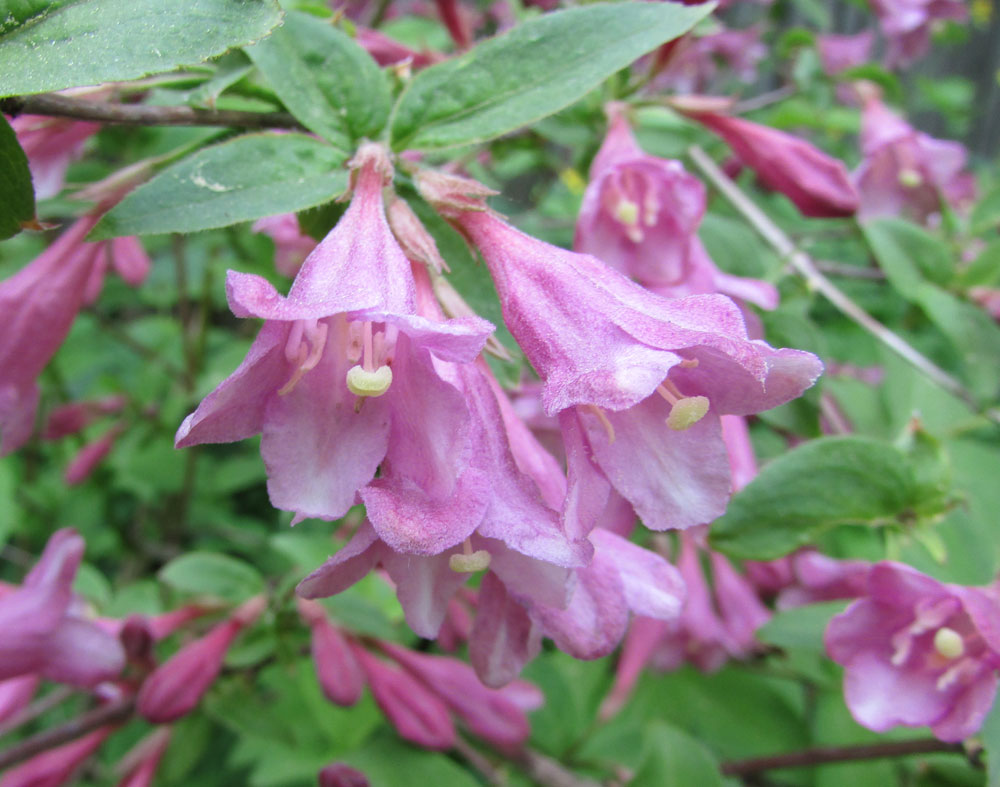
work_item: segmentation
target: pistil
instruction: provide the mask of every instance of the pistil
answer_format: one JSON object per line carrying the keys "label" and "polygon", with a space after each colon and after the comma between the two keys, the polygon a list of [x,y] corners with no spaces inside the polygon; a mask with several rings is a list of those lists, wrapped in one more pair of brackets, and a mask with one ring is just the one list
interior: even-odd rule
{"label": "pistil", "polygon": [[665,380],[657,387],[657,391],[671,406],[671,410],[666,422],[669,428],[678,431],[684,431],[700,421],[707,414],[710,404],[708,398],[704,396],[684,396],[672,381]]}

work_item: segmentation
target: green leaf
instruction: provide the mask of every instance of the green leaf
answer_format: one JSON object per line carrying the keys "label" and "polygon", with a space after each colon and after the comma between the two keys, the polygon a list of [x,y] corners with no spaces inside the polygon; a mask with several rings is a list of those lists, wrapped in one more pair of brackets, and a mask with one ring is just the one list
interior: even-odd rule
{"label": "green leaf", "polygon": [[925,279],[938,284],[947,284],[953,272],[953,257],[947,245],[942,241],[919,226],[897,218],[888,218],[865,223],[863,229],[866,238],[889,281],[905,298],[912,299],[920,282]]}
{"label": "green leaf", "polygon": [[397,105],[391,125],[394,148],[432,149],[480,142],[527,125],[574,103],[610,76],[654,48],[685,33],[712,10],[714,5],[683,6],[678,4],[625,2],[612,4],[598,3],[543,15],[479,45],[463,55],[426,69],[416,75]]}
{"label": "green leaf", "polygon": [[30,22],[2,29],[0,36],[0,96],[29,94],[112,81],[129,80],[199,62],[220,54],[232,47],[245,45],[266,35],[281,20],[281,11],[275,0],[187,0],[183,3],[158,0],[79,0],[48,8],[30,18]]}
{"label": "green leaf", "polygon": [[189,594],[214,596],[228,601],[239,602],[260,592],[263,586],[263,577],[253,566],[239,559],[213,552],[192,552],[172,560],[161,569],[158,575],[162,581],[177,590]]}
{"label": "green leaf", "polygon": [[20,232],[24,224],[33,220],[35,216],[35,204],[32,180],[27,158],[18,141],[15,133],[4,117],[0,114],[0,183],[4,184],[0,192],[0,240],[6,239]]}
{"label": "green leaf", "polygon": [[299,12],[288,12],[283,25],[270,36],[246,51],[291,113],[308,128],[344,150],[352,149],[352,139],[375,137],[385,124],[391,100],[385,75],[369,54],[345,33],[324,20]]}
{"label": "green leaf", "polygon": [[992,229],[1000,227],[1000,188],[996,188],[979,200],[972,210],[970,221],[972,232],[977,234]]}
{"label": "green leaf", "polygon": [[723,782],[717,762],[710,752],[696,739],[681,730],[661,722],[657,722],[649,728],[647,733],[648,753],[646,759],[633,780],[628,783],[634,787],[689,787],[694,784],[703,787],[721,786]]}
{"label": "green leaf", "polygon": [[149,182],[133,191],[101,220],[88,238],[94,240],[120,236],[195,231],[225,226],[262,217],[300,210],[323,203],[343,191],[347,183],[346,172],[340,169],[346,154],[306,135],[261,133],[244,135],[224,143],[206,148],[166,169]]}
{"label": "green leaf", "polygon": [[830,601],[776,611],[772,618],[755,632],[755,636],[762,642],[788,650],[798,649],[821,654],[825,652],[823,637],[827,625],[833,616],[844,610],[847,601]]}
{"label": "green leaf", "polygon": [[916,493],[913,471],[904,455],[892,446],[862,437],[848,436],[815,439],[768,463],[754,481],[731,499],[726,514],[712,525],[711,540],[717,549],[735,557],[760,560],[777,558],[813,541],[818,535],[838,525],[851,524],[879,525],[895,521],[899,515],[910,516]]}
{"label": "green leaf", "polygon": [[984,748],[987,754],[987,772],[986,787],[1000,787],[1000,703],[995,703],[991,711],[987,717],[979,733]]}

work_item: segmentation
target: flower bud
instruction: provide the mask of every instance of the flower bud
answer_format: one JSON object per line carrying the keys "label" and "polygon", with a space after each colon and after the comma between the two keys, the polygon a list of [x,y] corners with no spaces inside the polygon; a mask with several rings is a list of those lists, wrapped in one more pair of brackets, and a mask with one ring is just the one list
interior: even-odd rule
{"label": "flower bud", "polygon": [[318,781],[319,787],[369,787],[369,782],[366,776],[360,771],[344,763],[334,762],[322,769],[318,775]]}
{"label": "flower bud", "polygon": [[330,623],[321,605],[304,599],[297,599],[300,614],[311,629],[311,650],[318,680],[324,695],[333,703],[345,707],[357,704],[364,687],[364,676],[347,640],[342,633]]}
{"label": "flower bud", "polygon": [[22,763],[18,766],[6,772],[0,782],[0,787],[57,787],[70,781],[74,773],[99,747],[111,732],[113,728],[109,726],[96,730],[85,736],[58,747],[46,751]]}

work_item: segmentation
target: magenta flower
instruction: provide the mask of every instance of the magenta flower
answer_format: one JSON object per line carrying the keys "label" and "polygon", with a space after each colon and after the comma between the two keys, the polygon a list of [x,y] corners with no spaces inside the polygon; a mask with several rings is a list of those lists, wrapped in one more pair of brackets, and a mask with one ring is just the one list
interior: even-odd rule
{"label": "magenta flower", "polygon": [[689,115],[723,138],[744,164],[753,170],[764,185],[787,196],[806,217],[841,217],[853,215],[858,208],[858,195],[842,162],[826,154],[807,142],[790,134],[739,118],[710,112],[691,111]]}
{"label": "magenta flower", "polygon": [[659,89],[667,89],[681,94],[700,93],[719,87],[716,83],[720,73],[744,83],[752,83],[756,80],[758,63],[767,55],[767,47],[760,41],[760,27],[755,26],[740,30],[723,29],[717,32],[697,37],[685,36],[671,50],[666,64],[652,83]]}
{"label": "magenta flower", "polygon": [[125,775],[119,783],[117,787],[151,787],[161,760],[166,752],[170,742],[171,732],[170,727],[160,727],[138,743],[123,759],[118,767],[120,772],[124,771]]}
{"label": "magenta flower", "polygon": [[863,64],[869,61],[871,51],[874,40],[874,32],[867,30],[853,35],[820,35],[816,37],[817,51],[824,71],[828,76],[833,76],[843,71]]}
{"label": "magenta flower", "polygon": [[886,62],[889,67],[906,66],[925,54],[930,49],[930,34],[932,25],[938,20],[964,21],[968,14],[965,3],[960,0],[870,0],[870,5],[877,16],[888,43]]}
{"label": "magenta flower", "polygon": [[62,529],[51,537],[39,561],[28,574],[20,588],[4,595],[0,602],[0,629],[5,633],[0,645],[0,680],[36,673],[53,680],[88,688],[117,676],[124,666],[124,653],[118,641],[95,624],[73,614],[71,606],[73,599],[71,587],[85,549],[84,540],[72,529]]}
{"label": "magenta flower", "polygon": [[559,413],[570,470],[570,500],[581,494],[594,498],[588,505],[603,509],[599,478],[606,477],[651,529],[685,527],[710,521],[722,513],[729,490],[729,472],[718,420],[719,413],[747,414],[778,405],[800,394],[821,372],[816,356],[795,350],[776,350],[762,342],[749,340],[741,312],[729,299],[718,295],[701,295],[669,300],[650,293],[595,258],[554,247],[523,234],[487,210],[449,213],[481,251],[496,283],[506,323],[544,383],[542,399],[547,414]]}
{"label": "magenta flower", "polygon": [[30,674],[12,678],[0,681],[0,723],[4,722],[18,714],[30,704],[38,688],[40,678],[34,674]]}
{"label": "magenta flower", "polygon": [[477,317],[440,322],[419,316],[411,266],[391,234],[384,215],[381,192],[390,169],[382,149],[372,144],[358,153],[356,194],[342,220],[306,260],[286,299],[261,277],[230,272],[226,286],[231,307],[238,317],[262,317],[266,321],[243,364],[186,418],[177,433],[176,446],[239,440],[261,432],[261,452],[269,473],[268,490],[274,506],[295,512],[297,518],[339,519],[360,496],[379,535],[394,549],[432,555],[465,539],[476,528],[485,504],[480,477],[470,465],[472,427],[460,390],[437,372],[437,361],[469,362],[477,356],[493,326]]}
{"label": "magenta flower", "polygon": [[828,655],[845,667],[845,701],[857,722],[880,733],[898,725],[930,727],[935,736],[944,741],[959,741],[977,732],[990,708],[997,688],[997,670],[1000,665],[1000,603],[979,589],[943,584],[905,565],[885,561],[874,566],[868,576],[867,594],[831,620],[825,638]]}
{"label": "magenta flower", "polygon": [[861,197],[858,215],[862,221],[881,216],[903,215],[921,223],[932,222],[940,215],[942,199],[959,211],[967,208],[976,195],[975,178],[965,170],[967,151],[959,142],[939,140],[916,130],[888,108],[877,96],[869,95],[865,103],[862,118],[861,145],[864,158],[854,175]]}
{"label": "magenta flower", "polygon": [[298,598],[299,614],[311,629],[311,652],[321,690],[328,700],[340,706],[349,707],[357,703],[364,689],[364,676],[346,637],[331,624],[322,606],[314,602]]}
{"label": "magenta flower", "polygon": [[369,787],[369,782],[366,776],[360,771],[344,763],[334,762],[322,769],[318,775],[318,781],[319,787]]}

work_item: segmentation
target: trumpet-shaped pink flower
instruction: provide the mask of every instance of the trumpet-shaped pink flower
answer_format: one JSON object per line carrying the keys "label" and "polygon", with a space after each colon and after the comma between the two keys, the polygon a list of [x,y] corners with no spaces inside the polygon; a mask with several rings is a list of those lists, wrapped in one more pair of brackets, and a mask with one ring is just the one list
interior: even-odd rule
{"label": "trumpet-shaped pink flower", "polygon": [[801,139],[790,134],[740,118],[709,112],[689,112],[690,116],[723,138],[744,164],[753,170],[764,185],[787,196],[806,217],[841,217],[854,215],[858,208],[858,195],[844,164]]}
{"label": "trumpet-shaped pink flower", "polygon": [[845,667],[845,700],[857,722],[880,733],[898,725],[913,726],[929,725],[935,736],[944,741],[959,741],[977,732],[991,706],[997,689],[997,670],[1000,666],[1000,602],[979,589],[943,584],[905,565],[887,562],[875,564],[868,575],[867,594],[831,620],[825,638],[828,655]]}
{"label": "trumpet-shaped pink flower", "polygon": [[24,151],[28,158],[36,199],[41,200],[57,195],[63,188],[66,171],[72,161],[78,158],[87,139],[100,130],[100,125],[63,118],[57,118],[32,115],[22,115],[11,120],[11,124]]}
{"label": "trumpet-shaped pink flower", "polygon": [[95,624],[72,614],[71,605],[73,598],[71,587],[85,548],[84,540],[72,529],[57,531],[50,539],[41,558],[29,573],[20,587],[0,598],[0,628],[4,633],[0,646],[0,680],[36,673],[57,681],[88,687],[117,676],[124,666],[124,653],[118,641]]}
{"label": "trumpet-shaped pink flower", "polygon": [[650,293],[592,256],[569,252],[531,238],[482,210],[452,210],[451,216],[480,249],[496,283],[506,323],[544,383],[542,398],[547,413],[559,413],[570,470],[569,500],[590,495],[588,506],[603,507],[598,479],[603,475],[651,528],[685,527],[710,521],[723,512],[729,489],[729,472],[717,415],[747,414],[778,405],[800,394],[822,371],[816,356],[795,350],[775,350],[763,342],[749,340],[740,310],[723,295],[702,295],[670,300]]}
{"label": "trumpet-shaped pink flower", "polygon": [[767,54],[767,48],[761,41],[759,27],[755,26],[741,30],[727,29],[697,37],[687,36],[679,40],[673,48],[665,65],[653,82],[655,87],[674,91],[681,94],[700,93],[721,87],[717,82],[720,72],[725,79],[735,78],[744,84],[756,81],[758,64]]}
{"label": "trumpet-shaped pink flower", "polygon": [[777,290],[768,283],[724,274],[713,264],[696,233],[705,211],[705,189],[699,180],[685,171],[681,163],[645,154],[638,145],[621,110],[612,106],[609,130],[591,168],[591,179],[586,190],[577,225],[573,249],[601,259],[655,292],[670,297],[717,292],[748,300],[766,308],[777,306]]}
{"label": "trumpet-shaped pink flower", "polygon": [[862,115],[861,147],[864,158],[854,175],[861,197],[859,220],[866,220],[882,216],[902,215],[924,224],[940,215],[942,199],[958,210],[967,208],[976,195],[974,175],[965,171],[967,151],[959,142],[936,139],[916,130],[888,108],[877,96],[868,95]]}
{"label": "trumpet-shaped pink flower", "polygon": [[261,432],[261,452],[268,471],[271,503],[300,517],[339,518],[355,503],[358,491],[380,536],[395,550],[432,555],[465,539],[478,525],[485,503],[481,477],[471,466],[471,426],[460,390],[437,372],[439,361],[469,362],[477,356],[493,326],[477,318],[437,321],[417,315],[415,286],[410,264],[389,231],[382,205],[382,187],[390,171],[383,150],[372,144],[359,152],[356,194],[342,220],[305,261],[286,299],[261,277],[229,272],[226,289],[235,315],[266,319],[244,363],[190,414],[178,430],[176,446],[239,440]]}
{"label": "trumpet-shaped pink flower", "polygon": [[962,0],[870,0],[870,5],[877,16],[888,43],[886,58],[888,67],[905,66],[924,55],[930,49],[930,34],[932,25],[938,20],[964,21],[968,14],[965,4]]}

